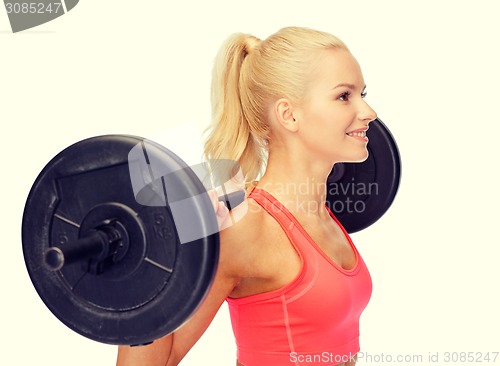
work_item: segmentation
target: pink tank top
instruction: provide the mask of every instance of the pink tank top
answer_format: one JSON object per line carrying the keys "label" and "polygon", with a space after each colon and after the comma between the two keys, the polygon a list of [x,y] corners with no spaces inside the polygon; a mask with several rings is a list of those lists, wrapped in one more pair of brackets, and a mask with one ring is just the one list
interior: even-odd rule
{"label": "pink tank top", "polygon": [[266,191],[256,188],[248,195],[275,218],[286,234],[300,256],[303,268],[291,283],[280,289],[237,299],[227,298],[233,330],[237,345],[237,355],[239,362],[247,366],[322,366],[335,365],[347,361],[359,351],[359,319],[370,298],[372,289],[371,277],[365,264],[348,234],[329,209],[331,217],[343,230],[356,256],[356,265],[347,271],[335,263],[321,250],[295,218],[282,204]]}

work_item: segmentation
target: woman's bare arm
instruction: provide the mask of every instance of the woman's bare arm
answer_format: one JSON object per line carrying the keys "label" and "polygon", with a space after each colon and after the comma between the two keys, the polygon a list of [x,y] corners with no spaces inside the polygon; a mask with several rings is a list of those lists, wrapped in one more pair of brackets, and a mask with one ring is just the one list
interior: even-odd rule
{"label": "woman's bare arm", "polygon": [[[221,244],[220,249],[219,262],[215,278],[206,298],[189,321],[175,332],[156,341],[149,345],[136,347],[120,346],[118,350],[117,366],[175,366],[181,361],[206,330],[212,321],[220,307],[239,282],[237,263],[242,259],[235,261],[235,257],[241,256],[239,249],[242,243],[242,238],[248,237],[244,231],[249,231],[244,223],[239,223],[233,227],[229,227],[220,233]],[[237,214],[238,207],[233,210]]]}
{"label": "woman's bare arm", "polygon": [[178,364],[206,330],[224,301],[236,285],[237,281],[224,275],[224,265],[219,265],[218,273],[206,299],[188,322],[175,332],[156,341],[149,345],[136,347],[120,346],[118,351],[117,366],[140,366],[144,365],[153,366],[173,366]]}
{"label": "woman's bare arm", "polygon": [[173,341],[173,333],[156,341],[150,345],[133,347],[127,346],[119,346],[116,366],[148,365],[157,366],[165,366],[169,359]]}

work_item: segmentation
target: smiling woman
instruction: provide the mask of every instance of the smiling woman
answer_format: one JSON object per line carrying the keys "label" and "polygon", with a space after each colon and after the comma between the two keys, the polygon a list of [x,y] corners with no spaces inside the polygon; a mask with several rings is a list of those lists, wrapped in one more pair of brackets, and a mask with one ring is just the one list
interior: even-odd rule
{"label": "smiling woman", "polygon": [[347,49],[334,49],[330,48],[317,52],[317,57],[308,87],[308,93],[305,101],[295,108],[297,118],[308,123],[300,132],[311,142],[310,149],[323,149],[316,154],[316,159],[322,159],[329,163],[344,162],[362,162],[368,157],[366,132],[369,123],[376,118],[375,112],[367,105],[363,99],[366,95],[366,86],[359,65],[356,60]]}
{"label": "smiling woman", "polygon": [[[232,35],[223,46],[216,60],[212,85],[213,125],[204,150],[208,159],[231,159],[239,162],[248,187],[248,212],[243,219],[221,232],[220,260],[215,281],[206,299],[193,317],[182,328],[150,345],[138,348],[120,347],[117,365],[177,365],[205,331],[224,301],[228,303],[238,350],[237,363],[242,366],[283,365],[354,365],[359,346],[359,319],[371,296],[371,278],[363,259],[343,227],[326,205],[326,180],[334,164],[341,162],[362,162],[368,157],[366,131],[376,115],[365,101],[365,84],[359,64],[342,41],[330,34],[305,28],[292,27],[282,29],[265,40],[243,34]],[[238,214],[238,206],[231,212]]]}

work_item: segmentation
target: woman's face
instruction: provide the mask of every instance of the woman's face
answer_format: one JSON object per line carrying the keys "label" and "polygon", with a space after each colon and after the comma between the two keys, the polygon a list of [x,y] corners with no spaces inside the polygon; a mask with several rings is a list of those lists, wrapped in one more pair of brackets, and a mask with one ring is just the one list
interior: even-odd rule
{"label": "woman's face", "polygon": [[355,58],[348,51],[340,49],[330,49],[322,52],[316,62],[311,80],[306,95],[306,101],[293,113],[300,125],[298,132],[308,151],[314,154],[316,158],[325,159],[329,162],[362,162],[368,157],[366,131],[370,122],[376,118],[376,113],[365,101],[365,84],[360,67]]}

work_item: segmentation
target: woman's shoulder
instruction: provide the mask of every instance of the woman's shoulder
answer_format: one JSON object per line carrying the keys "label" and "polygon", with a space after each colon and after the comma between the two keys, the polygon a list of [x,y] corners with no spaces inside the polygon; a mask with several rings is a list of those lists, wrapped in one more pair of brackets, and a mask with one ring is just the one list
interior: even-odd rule
{"label": "woman's shoulder", "polygon": [[247,197],[244,202],[230,211],[225,221],[224,227],[220,233],[221,239],[228,243],[230,245],[240,246],[240,243],[245,243],[249,244],[259,238],[265,233],[266,225],[266,219],[265,210],[262,209],[259,204],[252,199]]}
{"label": "woman's shoulder", "polygon": [[272,237],[276,238],[276,223],[268,213],[254,200],[250,197],[247,197],[244,202],[232,210],[227,220],[226,228],[220,231],[221,251],[221,259],[227,259],[223,263],[230,272],[236,273],[240,276],[248,275],[253,269],[248,267],[257,262],[260,256],[265,255],[266,245]]}

